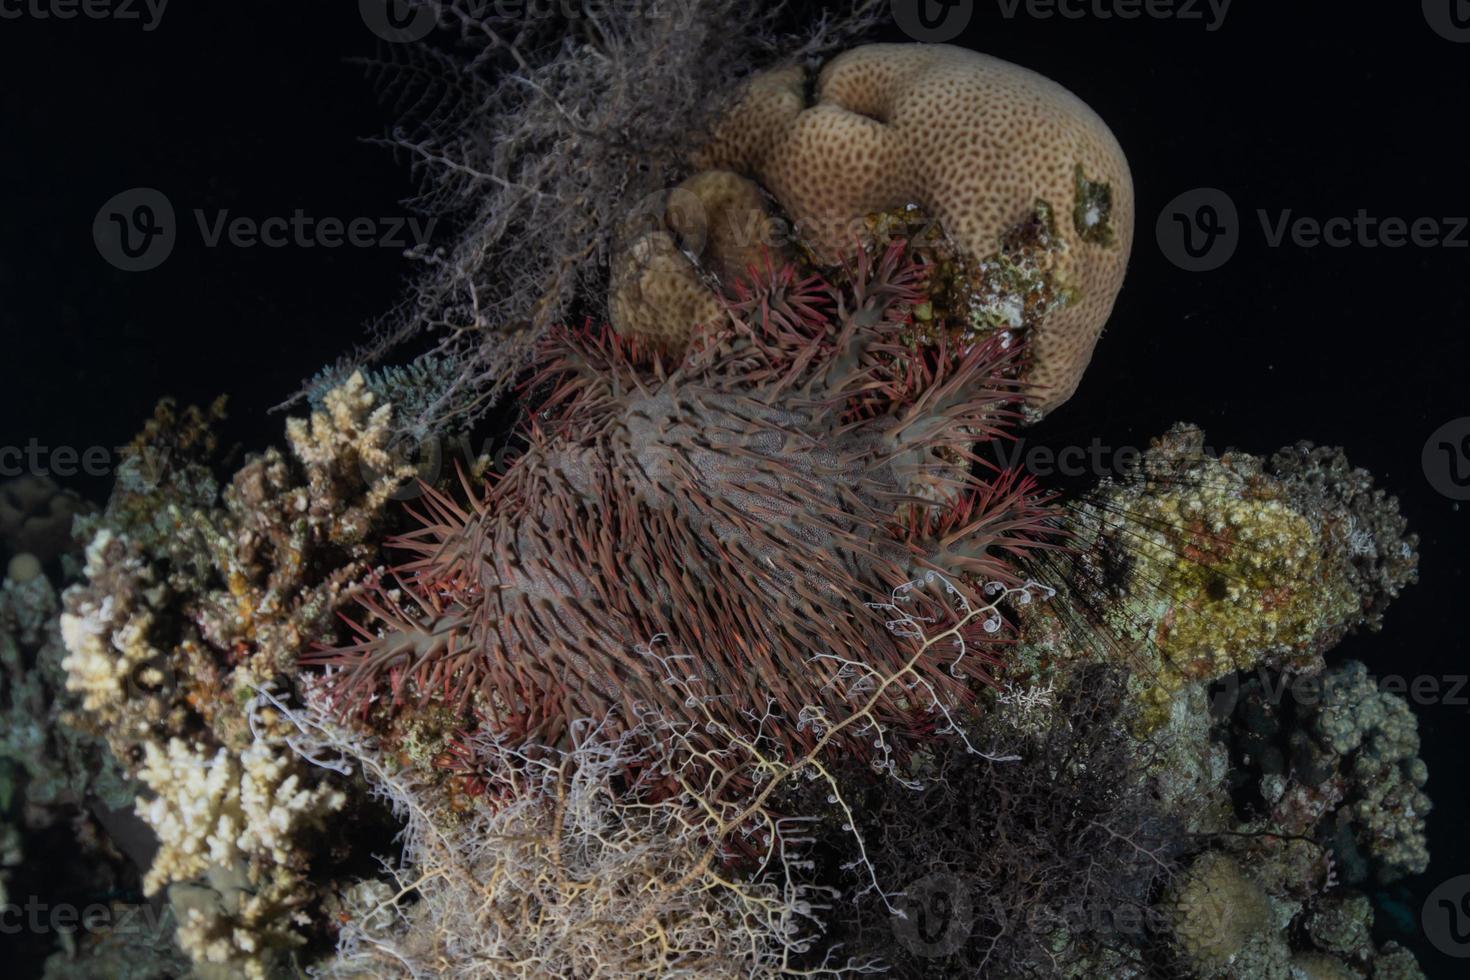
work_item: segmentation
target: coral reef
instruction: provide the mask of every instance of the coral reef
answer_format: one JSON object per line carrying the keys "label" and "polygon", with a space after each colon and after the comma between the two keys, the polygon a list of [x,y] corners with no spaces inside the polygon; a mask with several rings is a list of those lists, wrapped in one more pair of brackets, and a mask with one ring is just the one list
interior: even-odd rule
{"label": "coral reef", "polygon": [[[1375,939],[1371,891],[1428,868],[1426,771],[1410,706],[1354,661],[1328,666],[1327,653],[1353,630],[1379,630],[1388,605],[1417,575],[1417,548],[1396,503],[1338,451],[1299,443],[1268,458],[1208,451],[1200,429],[1178,424],[1120,476],[1064,501],[985,451],[1073,393],[1117,294],[1131,243],[1134,193],[1122,150],[1091,109],[1051,81],[995,59],[949,46],[872,45],[819,61],[872,26],[873,2],[793,30],[785,8],[659,0],[563,22],[425,0],[435,28],[384,86],[413,116],[388,139],[426,183],[420,206],[453,224],[451,239],[415,250],[429,274],[370,341],[309,381],[281,447],[241,456],[220,446],[222,410],[161,405],[128,450],[104,510],[37,480],[0,487],[6,568],[0,606],[0,904],[36,890],[50,856],[68,849],[86,872],[50,890],[148,914],[146,930],[111,924],[29,943],[48,976],[848,977],[858,975],[1231,980],[1423,976],[1411,951]],[[479,424],[496,405],[496,458],[472,453],[419,474],[396,448]]]}
{"label": "coral reef", "polygon": [[[182,975],[184,966],[169,936],[147,929],[117,929],[116,921],[136,913],[130,902],[138,881],[132,862],[148,859],[148,844],[129,822],[131,802],[138,791],[101,739],[72,725],[70,718],[79,705],[66,690],[56,588],[36,557],[24,552],[12,558],[0,594],[0,907],[20,916],[36,905],[77,904],[86,917],[114,925],[112,929],[89,929],[85,935],[57,932],[62,946],[46,962],[47,977]],[[47,933],[35,931],[16,942],[16,953],[39,960],[49,952]],[[139,972],[116,968],[113,950],[122,950]]]}
{"label": "coral reef", "polygon": [[[430,805],[412,777],[369,749],[330,734],[330,720],[308,723],[325,745],[361,765],[406,821],[407,861],[387,883],[372,880],[346,889],[338,954],[319,974],[328,977],[392,977],[440,973],[452,963],[451,975],[464,977],[637,976],[731,977],[780,975],[793,956],[806,950],[828,896],[812,886],[774,880],[745,881],[708,862],[710,823],[678,800],[643,806],[627,801],[618,784],[627,770],[649,763],[630,732],[621,741],[605,742],[594,732],[566,752],[530,757],[497,747],[488,759],[500,773],[518,772],[513,786],[497,787],[495,809],[479,808],[448,832],[425,812]],[[850,976],[863,971],[836,959],[811,976]],[[789,834],[782,847],[798,846],[800,834]],[[411,890],[418,901],[403,901]]]}
{"label": "coral reef", "polygon": [[[1390,942],[1378,947],[1372,938],[1373,910],[1361,887],[1424,870],[1424,818],[1430,804],[1421,791],[1424,773],[1406,703],[1370,682],[1359,663],[1348,662],[1319,674],[1290,675],[1262,668],[1217,690],[1213,713],[1204,702],[1204,686],[1190,688],[1191,707],[1176,701],[1175,716],[1149,740],[1167,748],[1152,759],[1151,772],[1167,812],[1186,818],[1191,840],[1207,842],[1166,896],[1164,931],[1178,952],[1180,972],[1204,978],[1422,976],[1412,954]],[[1202,778],[1187,779],[1191,758],[1208,760]]]}
{"label": "coral reef", "polygon": [[1332,849],[1339,878],[1360,885],[1371,877],[1384,884],[1425,870],[1429,864],[1424,821],[1432,805],[1423,791],[1428,771],[1419,756],[1418,726],[1404,696],[1380,689],[1362,664],[1351,660],[1312,677],[1294,677],[1269,674],[1242,681],[1231,721],[1232,777],[1245,814],[1262,820],[1276,833],[1309,834],[1320,827],[1321,844]]}
{"label": "coral reef", "polygon": [[[949,932],[929,922],[909,928],[850,871],[844,884],[859,897],[853,908],[834,907],[832,941],[876,957],[891,977],[990,976],[1016,977],[1126,975],[1127,964],[1157,954],[1153,901],[1174,874],[1183,837],[1149,791],[1145,746],[1130,736],[1125,718],[1131,708],[1121,670],[1089,667],[1069,679],[1066,689],[1008,692],[971,728],[970,738],[987,749],[987,756],[974,755],[951,743],[938,745],[916,769],[924,780],[918,788],[890,782],[850,790],[861,838],[882,880],[906,888],[904,909],[912,920],[944,914],[944,908],[926,908],[915,886],[938,880],[949,885],[951,906],[969,898],[971,914]],[[830,827],[824,835],[836,844],[843,838]],[[843,853],[844,865],[857,856]]]}
{"label": "coral reef", "polygon": [[[892,735],[876,713],[889,688],[922,689],[916,665],[936,649],[948,649],[966,625],[996,618],[1001,604],[1031,597],[1030,590],[1000,591],[987,603],[972,603],[951,583],[940,581],[955,605],[953,618],[935,623],[909,583],[871,611],[911,653],[902,670],[888,674],[853,662],[849,703],[838,713],[801,712],[820,737],[798,758],[771,752],[783,720],[769,711],[755,725],[725,726],[716,717],[721,698],[700,693],[698,677],[670,681],[698,717],[692,723],[647,713],[629,730],[611,714],[576,726],[567,749],[510,746],[497,733],[481,731],[462,746],[462,755],[483,785],[479,798],[496,801],[457,821],[445,819],[443,797],[374,741],[340,727],[327,699],[309,698],[306,710],[286,714],[302,735],[292,745],[307,758],[339,770],[356,765],[404,822],[404,862],[389,885],[361,881],[343,890],[348,919],[326,975],[416,975],[430,964],[450,964],[463,976],[607,975],[612,976],[846,976],[882,972],[876,957],[853,956],[820,941],[838,889],[814,880],[814,819],[788,807],[816,787],[825,793],[822,810],[845,818],[841,833],[850,835],[874,892],[889,903],[878,869],[869,861],[847,788],[825,750],[852,729],[888,754]],[[1007,761],[977,749],[957,730],[958,744],[981,759]],[[879,771],[899,784],[916,785],[892,765]],[[421,895],[416,906],[403,902],[410,890]]]}
{"label": "coral reef", "polygon": [[1272,978],[1424,977],[1412,954],[1392,942],[1377,947],[1370,935],[1374,917],[1367,897],[1332,886],[1303,890],[1300,881],[1281,871],[1288,866],[1259,851],[1255,839],[1246,838],[1238,853],[1210,849],[1197,856],[1164,897],[1165,932],[1176,946],[1179,972],[1208,980],[1249,980]]}

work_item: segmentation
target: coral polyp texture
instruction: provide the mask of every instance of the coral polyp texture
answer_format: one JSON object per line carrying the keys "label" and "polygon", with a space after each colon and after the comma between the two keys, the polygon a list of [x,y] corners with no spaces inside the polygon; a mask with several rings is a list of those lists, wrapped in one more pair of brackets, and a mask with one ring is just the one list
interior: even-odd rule
{"label": "coral polyp texture", "polygon": [[[995,341],[964,349],[911,349],[901,341],[924,290],[925,269],[896,244],[879,255],[860,254],[837,283],[770,267],[728,310],[729,326],[683,362],[640,361],[635,351],[604,330],[559,330],[542,346],[540,378],[549,390],[519,458],[463,507],[433,491],[424,500],[422,527],[392,542],[412,557],[372,592],[357,644],[308,654],[305,663],[331,665],[333,687],[347,710],[441,702],[459,711],[473,708],[508,739],[560,742],[575,719],[615,714],[630,728],[650,709],[665,718],[685,715],[687,694],[675,681],[690,675],[716,721],[737,728],[771,710],[786,717],[780,738],[789,752],[815,737],[803,714],[838,711],[848,696],[843,676],[851,659],[885,676],[903,670],[912,653],[867,608],[907,583],[933,573],[974,588],[1011,589],[1025,582],[1016,560],[1055,541],[1052,517],[1029,480],[1005,471],[982,479],[945,462],[944,456],[969,459],[973,441],[999,435],[1013,416],[1015,385],[1003,372],[1013,353]],[[934,710],[973,703],[1001,623],[988,619],[963,626],[968,661],[937,655],[918,662],[910,686],[892,691],[877,709],[879,720],[920,733],[935,728]],[[634,652],[657,636],[685,657],[672,667]]]}

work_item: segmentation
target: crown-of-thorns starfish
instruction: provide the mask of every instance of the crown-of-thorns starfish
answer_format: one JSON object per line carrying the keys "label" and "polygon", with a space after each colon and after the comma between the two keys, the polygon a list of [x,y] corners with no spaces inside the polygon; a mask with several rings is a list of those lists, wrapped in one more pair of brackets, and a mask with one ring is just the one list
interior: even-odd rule
{"label": "crown-of-thorns starfish", "polygon": [[[955,465],[1013,421],[1017,384],[1005,376],[1018,352],[994,341],[965,350],[911,347],[903,341],[910,309],[924,298],[925,268],[898,242],[880,255],[861,253],[837,283],[767,266],[729,307],[726,325],[675,366],[642,357],[607,330],[562,329],[545,341],[535,387],[551,392],[529,428],[526,450],[464,507],[439,492],[426,492],[415,530],[391,542],[412,557],[361,601],[366,614],[350,646],[310,653],[306,663],[335,666],[331,683],[345,712],[442,700],[512,740],[563,741],[576,720],[618,718],[629,728],[649,710],[664,719],[744,729],[775,712],[793,723],[776,726],[787,752],[805,751],[816,736],[798,717],[851,707],[839,660],[859,662],[880,676],[904,672],[917,647],[889,631],[868,606],[929,571],[968,585],[1020,586],[1017,559],[1052,542],[1051,513],[1029,479],[1007,471],[982,479]],[[875,723],[920,735],[937,727],[933,709],[971,702],[996,649],[997,618],[964,624],[968,672],[955,670],[950,647],[929,650],[873,707]],[[654,658],[646,650],[655,636],[679,659]],[[941,597],[938,627],[955,612]]]}

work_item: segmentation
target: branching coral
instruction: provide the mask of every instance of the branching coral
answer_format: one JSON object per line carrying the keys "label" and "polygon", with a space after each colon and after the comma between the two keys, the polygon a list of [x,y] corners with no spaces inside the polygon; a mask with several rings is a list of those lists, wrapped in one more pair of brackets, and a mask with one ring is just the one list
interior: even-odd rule
{"label": "branching coral", "polygon": [[301,943],[302,910],[314,897],[303,876],[312,861],[305,838],[344,798],[286,751],[277,728],[248,710],[261,687],[274,683],[310,639],[325,633],[329,615],[349,600],[348,584],[367,574],[382,510],[408,472],[386,454],[391,408],[376,403],[359,376],[326,395],[322,411],[288,426],[292,457],[273,450],[247,461],[222,490],[217,476],[211,414],[163,405],[135,444],[106,511],[89,522],[85,581],[66,592],[60,626],[67,648],[67,687],[82,698],[77,724],[105,739],[115,757],[148,785],[137,809],[163,843],[146,880],[150,892],[168,888],[180,924],[179,940],[203,971],[262,973],[285,950]]}
{"label": "branching coral", "polygon": [[222,747],[211,756],[175,737],[163,748],[148,742],[139,776],[152,795],[138,804],[141,813],[160,838],[162,848],[144,883],[150,894],[169,882],[201,877],[213,865],[233,867],[258,851],[281,863],[290,862],[293,835],[343,805],[343,795],[327,786],[303,787],[299,775],[291,772],[290,755],[273,752],[269,740],[258,740],[237,757]]}
{"label": "branching coral", "polygon": [[[54,588],[35,562],[14,559],[0,589],[0,905],[5,905],[8,870],[27,858],[28,838],[54,825],[74,822],[88,827],[86,836],[97,838],[86,811],[89,804],[118,808],[130,801],[132,788],[99,741],[63,723],[69,703],[63,690],[62,646],[56,619],[59,602]],[[106,863],[98,856],[98,868]]]}
{"label": "branching coral", "polygon": [[[836,712],[843,702],[837,658],[857,654],[881,672],[902,663],[903,650],[861,610],[926,571],[996,589],[1019,585],[1014,559],[1048,543],[1049,517],[1028,481],[1007,473],[986,481],[940,462],[939,451],[967,460],[975,434],[995,434],[1010,417],[1016,385],[999,374],[1014,354],[997,343],[913,353],[899,341],[921,292],[923,272],[897,244],[878,257],[863,252],[841,286],[770,268],[731,310],[731,326],[679,366],[639,362],[609,334],[560,331],[544,349],[542,376],[553,389],[521,457],[465,509],[431,492],[420,529],[396,541],[415,557],[364,603],[371,617],[352,646],[308,654],[305,663],[331,665],[344,709],[368,714],[379,696],[395,706],[438,699],[465,711],[473,704],[493,730],[512,740],[563,740],[573,719],[617,713],[630,728],[646,705],[673,719],[687,710],[658,671],[626,654],[643,637],[666,636],[676,648],[697,651],[687,669],[719,697],[712,712],[729,727],[761,714],[768,696],[788,722],[776,736],[793,754],[811,739],[796,724],[805,705]],[[1002,626],[998,620],[970,624],[971,660],[960,666],[936,658],[915,671],[943,705],[970,702],[989,655],[982,639]],[[933,724],[906,692],[894,691],[882,703],[883,720],[922,734]],[[940,485],[934,501],[909,495],[926,482]],[[942,600],[930,611],[939,618],[953,613]]]}

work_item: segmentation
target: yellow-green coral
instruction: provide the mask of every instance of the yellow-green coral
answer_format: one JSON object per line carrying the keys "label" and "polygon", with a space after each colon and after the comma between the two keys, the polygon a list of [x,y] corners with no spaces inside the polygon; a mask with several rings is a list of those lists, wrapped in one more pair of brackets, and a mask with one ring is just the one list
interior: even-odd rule
{"label": "yellow-green coral", "polygon": [[[1413,539],[1403,537],[1402,521],[1374,520],[1397,509],[1394,501],[1360,493],[1350,498],[1335,493],[1301,466],[1276,472],[1259,458],[1234,451],[1217,457],[1205,449],[1202,430],[1181,424],[1157,441],[1137,466],[1116,481],[1107,481],[1068,511],[1075,556],[1065,567],[1068,591],[1090,618],[1082,631],[1049,608],[1027,611],[1014,672],[1042,676],[1055,666],[1100,655],[1130,666],[1148,729],[1164,723],[1176,694],[1186,685],[1204,683],[1263,664],[1305,670],[1321,667],[1320,655],[1351,628],[1375,623],[1370,612],[1413,573]],[[1390,568],[1383,555],[1408,555]]]}
{"label": "yellow-green coral", "polygon": [[1227,460],[1202,459],[1186,478],[1149,481],[1140,492],[1120,494],[1112,511],[1127,513],[1129,550],[1138,580],[1154,584],[1135,601],[1114,610],[1127,624],[1146,623],[1152,627],[1139,653],[1153,658],[1145,700],[1162,711],[1181,684],[1218,678],[1234,671],[1248,669],[1270,654],[1289,659],[1313,654],[1315,641],[1327,625],[1350,618],[1358,607],[1357,597],[1328,560],[1326,540],[1308,516],[1293,510],[1280,483],[1241,473]]}

